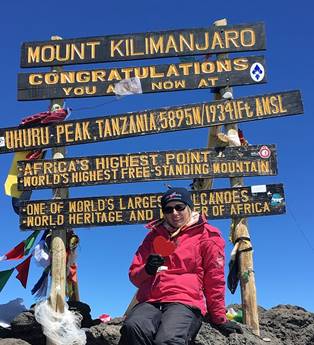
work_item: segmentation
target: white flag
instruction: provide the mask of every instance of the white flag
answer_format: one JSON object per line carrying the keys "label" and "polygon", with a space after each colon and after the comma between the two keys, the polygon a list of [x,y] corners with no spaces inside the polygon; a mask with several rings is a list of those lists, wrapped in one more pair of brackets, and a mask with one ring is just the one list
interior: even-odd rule
{"label": "white flag", "polygon": [[36,261],[37,264],[42,267],[45,268],[50,265],[50,257],[44,241],[45,240],[41,240],[35,247],[33,251],[33,256]]}
{"label": "white flag", "polygon": [[140,80],[138,77],[132,77],[134,78],[124,79],[119,82],[115,84],[115,88],[114,91],[116,95],[125,96],[123,95],[140,94],[142,93],[142,88]]}

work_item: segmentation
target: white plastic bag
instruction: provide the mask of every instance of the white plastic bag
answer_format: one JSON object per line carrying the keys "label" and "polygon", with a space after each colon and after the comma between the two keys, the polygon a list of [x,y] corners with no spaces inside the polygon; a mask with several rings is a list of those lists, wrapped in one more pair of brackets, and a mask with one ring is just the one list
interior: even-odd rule
{"label": "white plastic bag", "polygon": [[65,303],[64,309],[64,313],[58,313],[53,310],[49,304],[47,299],[36,304],[35,309],[35,317],[37,321],[42,325],[43,331],[46,337],[50,339],[54,343],[60,345],[86,345],[86,336],[84,331],[80,327],[82,316],[69,311],[67,303]]}

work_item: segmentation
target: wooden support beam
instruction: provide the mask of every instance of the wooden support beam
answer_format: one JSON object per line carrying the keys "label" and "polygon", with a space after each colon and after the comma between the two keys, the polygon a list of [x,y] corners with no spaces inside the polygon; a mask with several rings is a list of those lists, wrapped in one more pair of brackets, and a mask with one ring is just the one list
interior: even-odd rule
{"label": "wooden support beam", "polygon": [[[243,316],[244,323],[249,326],[254,334],[260,335],[258,314],[256,292],[255,277],[253,265],[253,250],[245,251],[244,250],[253,247],[249,240],[242,241],[241,239],[238,250],[242,251],[240,258],[240,281]],[[231,239],[233,243],[240,237],[250,238],[247,222],[247,218],[236,218],[232,220],[231,227]],[[224,125],[225,134],[220,134],[220,140],[226,142],[230,146],[239,146],[241,145],[238,133],[238,127],[237,123]],[[230,87],[226,87],[220,89],[216,99],[227,98],[233,98],[233,92]],[[234,177],[229,179],[231,187],[240,187],[244,186],[244,181],[243,177]],[[215,22],[215,26],[225,26],[228,24],[226,18]],[[216,54],[221,58],[226,58],[228,54]]]}
{"label": "wooden support beam", "polygon": [[[55,312],[62,313],[64,312],[66,283],[66,239],[67,229],[56,229],[52,231],[51,240],[51,256],[52,260],[51,269],[51,289],[49,299],[51,307]],[[53,199],[64,199],[69,197],[69,192],[68,188],[59,188],[57,189],[53,189]],[[52,148],[52,153],[53,159],[58,159],[65,158],[66,152],[65,147]],[[50,108],[52,112],[63,107],[64,99],[55,99],[51,101]],[[45,344],[50,345],[57,345],[48,338]],[[57,72],[61,71],[62,67],[56,67],[51,70]],[[61,38],[53,35],[52,40],[60,40]]]}

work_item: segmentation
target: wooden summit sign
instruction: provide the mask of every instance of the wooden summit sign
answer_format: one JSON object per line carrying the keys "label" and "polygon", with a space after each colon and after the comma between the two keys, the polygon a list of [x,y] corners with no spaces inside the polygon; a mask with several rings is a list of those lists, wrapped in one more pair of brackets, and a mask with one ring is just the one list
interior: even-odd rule
{"label": "wooden summit sign", "polygon": [[300,92],[296,91],[281,92],[236,99],[207,102],[177,106],[112,115],[105,115],[98,117],[63,122],[55,124],[24,128],[18,127],[4,128],[0,129],[0,154],[5,153],[35,149],[91,143],[144,135],[200,128],[232,123],[237,123],[285,116],[304,113]]}
{"label": "wooden summit sign", "polygon": [[260,50],[265,50],[265,29],[263,23],[256,23],[231,26],[230,25],[222,27],[213,26],[205,28],[174,30],[155,32],[127,34],[70,39],[56,41],[28,42],[23,43],[21,50],[21,67],[37,67],[59,65],[65,65],[141,59],[206,54]]}
{"label": "wooden summit sign", "polygon": [[228,58],[213,60],[157,65],[114,68],[89,70],[27,73],[18,73],[18,100],[32,100],[104,96],[137,94],[198,89],[215,87],[253,84],[266,82],[266,76],[265,61],[263,56],[250,56],[248,57]]}
{"label": "wooden summit sign", "polygon": [[215,126],[230,123],[235,123],[265,119],[303,113],[303,107],[300,92],[297,90],[293,91],[283,92],[248,97],[231,100],[225,100],[175,106],[137,112],[133,112],[114,115],[105,115],[98,117],[63,122],[55,124],[24,128],[20,127],[14,127],[0,129],[0,154],[11,152],[42,148],[73,145],[104,141],[144,135]]}
{"label": "wooden summit sign", "polygon": [[[154,194],[147,194],[111,196],[55,200],[22,201],[20,209],[20,229],[28,230],[82,227],[123,225],[144,223],[162,217],[159,204],[162,193]],[[209,219],[274,215],[285,213],[285,198],[282,184],[277,184],[212,190],[207,190],[192,192],[192,196],[196,210],[205,214]]]}
{"label": "wooden summit sign", "polygon": [[224,177],[247,176],[277,175],[277,166],[275,145],[256,145],[258,146],[227,147],[223,149],[204,149],[146,152],[116,155],[103,155],[88,157],[80,157],[52,160],[18,161],[18,189],[23,190],[49,188],[58,188],[104,184],[142,182],[159,180],[201,178],[207,177],[220,178]]}

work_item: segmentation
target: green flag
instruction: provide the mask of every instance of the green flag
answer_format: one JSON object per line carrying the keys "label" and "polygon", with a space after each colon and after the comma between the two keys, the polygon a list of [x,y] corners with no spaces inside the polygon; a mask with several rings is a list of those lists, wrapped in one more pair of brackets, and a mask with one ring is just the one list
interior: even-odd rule
{"label": "green flag", "polygon": [[7,282],[13,272],[15,268],[11,268],[13,269],[2,271],[0,271],[0,293]]}
{"label": "green flag", "polygon": [[30,250],[33,246],[36,239],[40,232],[41,231],[35,231],[25,240],[24,241],[24,256],[28,255],[28,254]]}

